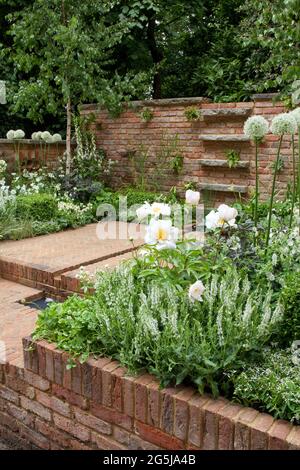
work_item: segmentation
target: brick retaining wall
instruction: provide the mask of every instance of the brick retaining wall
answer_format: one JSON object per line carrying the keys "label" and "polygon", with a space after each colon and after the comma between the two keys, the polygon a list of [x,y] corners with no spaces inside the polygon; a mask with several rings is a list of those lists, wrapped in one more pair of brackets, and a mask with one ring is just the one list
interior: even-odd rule
{"label": "brick retaining wall", "polygon": [[[270,120],[276,115],[284,111],[283,103],[274,102],[274,95],[254,95],[252,102],[232,103],[212,103],[203,98],[193,98],[131,102],[120,116],[114,119],[104,110],[95,105],[83,105],[81,111],[82,115],[95,114],[96,118],[93,129],[96,135],[98,144],[115,163],[112,174],[108,182],[118,188],[133,181],[130,155],[141,153],[141,146],[150,154],[145,173],[147,181],[156,160],[155,156],[161,148],[160,144],[163,134],[170,137],[178,135],[180,151],[184,157],[183,172],[176,176],[170,168],[164,171],[165,177],[159,180],[157,190],[167,191],[174,185],[183,191],[185,183],[194,182],[199,189],[208,191],[207,196],[218,202],[249,196],[255,185],[254,145],[243,136],[243,125],[248,116],[259,114]],[[272,165],[276,157],[277,137],[269,134],[261,147],[259,167],[262,199],[266,199],[270,193],[272,174]],[[291,178],[291,158],[290,139],[285,137],[281,153],[285,167],[279,174],[277,190],[283,195]],[[240,151],[241,163],[237,168],[229,169],[225,155],[228,150]],[[189,123],[184,113],[192,105],[201,111],[201,120]],[[139,113],[146,108],[153,112],[153,119],[149,122],[143,122]]]}
{"label": "brick retaining wall", "polygon": [[[44,165],[44,151],[39,144],[29,139],[22,139],[20,142],[20,161],[22,169],[35,170],[39,169],[40,167]],[[15,149],[16,141],[5,139],[0,139],[0,159],[4,159],[7,163],[9,172],[16,171],[16,153]],[[48,146],[46,154],[46,164],[51,168],[55,168],[58,162],[58,158],[63,156],[66,148],[66,141],[62,141]]]}
{"label": "brick retaining wall", "polygon": [[97,360],[91,359],[86,363],[70,370],[65,369],[69,357],[44,340],[33,344],[29,337],[23,340],[25,365],[24,369],[7,364],[0,367],[0,436],[17,444],[22,448],[63,449],[102,449],[107,450],[150,449],[216,449],[257,450],[300,449],[300,428],[284,421],[274,419],[269,415],[231,403],[223,398],[215,400],[208,396],[200,396],[194,388],[184,387],[169,388],[160,390],[157,380],[149,374],[132,377],[126,375],[126,371],[115,361],[105,358]]}

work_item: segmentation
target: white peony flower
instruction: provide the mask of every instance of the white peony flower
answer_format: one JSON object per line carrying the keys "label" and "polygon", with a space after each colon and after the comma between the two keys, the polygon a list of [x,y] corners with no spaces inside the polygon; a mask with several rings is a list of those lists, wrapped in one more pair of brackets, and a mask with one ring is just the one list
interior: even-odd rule
{"label": "white peony flower", "polygon": [[236,227],[235,220],[238,215],[238,211],[236,209],[225,204],[221,204],[216,211],[211,211],[206,217],[206,225],[207,229],[212,230],[217,228],[221,228],[228,225],[232,227]]}
{"label": "white peony flower", "polygon": [[179,232],[178,228],[172,226],[171,220],[161,220],[151,219],[150,223],[146,230],[145,242],[146,244],[155,245],[158,250],[167,248],[176,249],[176,242],[179,236]]}
{"label": "white peony flower", "polygon": [[202,295],[204,292],[205,288],[202,282],[202,281],[199,280],[190,286],[189,291],[189,297],[192,302],[196,301],[203,302]]}
{"label": "white peony flower", "polygon": [[19,139],[23,139],[25,136],[25,132],[23,130],[19,129],[14,132],[14,137],[12,138],[19,140]]}
{"label": "white peony flower", "polygon": [[200,192],[191,190],[187,190],[186,193],[185,198],[186,196],[186,203],[192,205],[198,205],[200,200]]}
{"label": "white peony flower", "polygon": [[136,210],[136,214],[139,220],[142,220],[148,217],[151,213],[151,205],[147,202],[145,202],[141,207]]}
{"label": "white peony flower", "polygon": [[156,203],[156,202],[151,205],[151,215],[156,218],[159,218],[159,216],[170,216],[171,214],[171,208],[168,204],[162,203]]}
{"label": "white peony flower", "polygon": [[247,119],[244,125],[244,131],[245,135],[254,140],[259,140],[263,138],[268,132],[269,128],[269,124],[268,122],[264,117],[260,116],[252,116]]}
{"label": "white peony flower", "polygon": [[15,131],[13,130],[9,130],[6,135],[7,139],[11,140],[15,138],[14,137]]}
{"label": "white peony flower", "polygon": [[300,107],[299,107],[295,109],[289,113],[295,120],[299,128],[300,126]]}
{"label": "white peony flower", "polygon": [[290,113],[283,113],[273,118],[271,126],[271,132],[275,135],[279,135],[281,136],[285,134],[295,134],[297,130],[297,123],[294,116]]}

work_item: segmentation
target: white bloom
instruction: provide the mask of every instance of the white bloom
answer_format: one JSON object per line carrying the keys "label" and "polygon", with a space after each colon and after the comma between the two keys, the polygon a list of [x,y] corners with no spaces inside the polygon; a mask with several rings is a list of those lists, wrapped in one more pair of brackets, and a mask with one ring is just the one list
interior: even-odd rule
{"label": "white bloom", "polygon": [[7,168],[7,163],[3,160],[1,158],[0,163],[0,178],[2,174],[4,174]]}
{"label": "white bloom", "polygon": [[54,143],[62,141],[62,137],[61,136],[59,133],[55,133],[55,135],[54,133],[52,137],[53,143]]}
{"label": "white bloom", "polygon": [[201,302],[202,300],[203,302],[202,295],[204,292],[205,288],[202,282],[202,281],[199,280],[190,286],[189,291],[189,297],[192,302],[193,302],[196,300]]}
{"label": "white bloom", "polygon": [[38,133],[34,132],[33,132],[31,136],[32,141],[33,140],[37,140],[36,134]]}
{"label": "white bloom", "polygon": [[47,143],[52,143],[52,137],[50,133],[51,132],[45,131],[41,133],[41,139]]}
{"label": "white bloom", "polygon": [[178,228],[172,226],[171,220],[160,220],[152,219],[149,225],[146,230],[145,242],[146,244],[155,245],[158,250],[168,248],[172,249],[176,248],[176,242],[179,236],[179,232]]}
{"label": "white bloom", "polygon": [[300,126],[300,107],[297,108],[290,112],[290,113],[294,118],[299,128]]}
{"label": "white bloom", "polygon": [[171,208],[168,204],[162,203],[156,203],[156,202],[151,205],[151,215],[156,218],[159,218],[160,214],[162,216],[170,216],[171,214]]}
{"label": "white bloom", "polygon": [[141,207],[136,210],[136,213],[139,220],[142,220],[149,216],[151,213],[151,205],[147,202],[145,202]]}
{"label": "white bloom", "polygon": [[191,190],[187,190],[186,193],[185,198],[186,196],[186,203],[189,204],[194,205],[198,205],[200,200],[200,192]]}
{"label": "white bloom", "polygon": [[36,140],[42,140],[42,136],[43,132],[42,131],[38,131],[34,134],[36,134]]}
{"label": "white bloom", "polygon": [[269,128],[269,124],[267,120],[263,117],[261,116],[252,116],[247,119],[244,125],[244,131],[245,135],[249,137],[250,139],[257,140],[262,139],[268,132]]}
{"label": "white bloom", "polygon": [[14,137],[12,138],[17,139],[23,139],[25,136],[25,132],[23,130],[19,129],[14,132]]}
{"label": "white bloom", "polygon": [[274,135],[295,134],[297,130],[297,123],[294,116],[290,113],[283,113],[273,118],[271,126],[271,131]]}
{"label": "white bloom", "polygon": [[211,211],[206,217],[206,225],[207,229],[211,230],[222,227],[228,225],[232,227],[236,227],[235,220],[239,212],[235,208],[225,205],[227,204],[223,204],[219,206],[218,211]]}
{"label": "white bloom", "polygon": [[7,139],[11,140],[15,138],[14,137],[15,131],[13,130],[9,130],[6,135]]}

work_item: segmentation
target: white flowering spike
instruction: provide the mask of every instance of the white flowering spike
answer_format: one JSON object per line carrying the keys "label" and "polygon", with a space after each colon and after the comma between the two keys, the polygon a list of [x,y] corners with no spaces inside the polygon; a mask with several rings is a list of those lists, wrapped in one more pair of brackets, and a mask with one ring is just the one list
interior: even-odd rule
{"label": "white flowering spike", "polygon": [[159,218],[159,216],[170,216],[171,214],[171,208],[168,204],[162,203],[156,203],[156,202],[151,205],[151,215],[155,218]]}
{"label": "white flowering spike", "polygon": [[298,126],[299,128],[300,126],[300,107],[299,107],[295,109],[288,114],[291,114],[293,118],[294,116],[294,120],[295,119]]}
{"label": "white flowering spike", "polygon": [[54,143],[62,141],[62,137],[61,136],[59,133],[55,133],[55,135],[54,133],[52,137],[53,143]]}
{"label": "white flowering spike", "polygon": [[285,134],[295,134],[297,130],[297,123],[295,117],[291,114],[293,113],[283,113],[273,118],[271,126],[271,131],[274,135],[278,135],[281,136]]}
{"label": "white flowering spike", "polygon": [[23,130],[19,129],[15,131],[14,134],[14,139],[19,140],[19,139],[23,139],[25,136],[25,132]]}
{"label": "white flowering spike", "polygon": [[11,140],[15,138],[14,137],[15,131],[13,130],[9,130],[6,135],[7,139]]}
{"label": "white flowering spike", "polygon": [[200,192],[191,190],[187,190],[185,195],[186,201],[187,204],[194,205],[198,205],[200,200]]}
{"label": "white flowering spike", "polygon": [[268,133],[269,129],[269,124],[267,120],[263,117],[261,116],[252,116],[247,119],[244,125],[244,132],[246,136],[253,140],[259,140],[261,139]]}
{"label": "white flowering spike", "polygon": [[199,280],[197,281],[189,287],[189,297],[192,302],[197,301],[201,302],[203,301],[202,296],[205,290],[205,288],[202,282],[202,281]]}
{"label": "white flowering spike", "polygon": [[147,218],[151,213],[151,205],[147,202],[146,201],[143,205],[136,210],[136,214],[139,220],[143,220]]}
{"label": "white flowering spike", "polygon": [[179,232],[178,228],[172,226],[171,220],[160,220],[152,219],[149,225],[146,230],[145,243],[151,245],[156,245],[156,248],[160,250],[165,248],[176,249],[176,242],[179,237]]}

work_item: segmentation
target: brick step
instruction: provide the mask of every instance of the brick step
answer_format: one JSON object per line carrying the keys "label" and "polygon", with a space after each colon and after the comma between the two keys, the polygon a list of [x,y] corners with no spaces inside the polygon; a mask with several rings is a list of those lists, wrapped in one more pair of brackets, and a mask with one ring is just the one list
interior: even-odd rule
{"label": "brick step", "polygon": [[248,187],[244,185],[237,185],[233,184],[231,185],[223,184],[203,183],[199,183],[198,186],[200,190],[205,190],[221,192],[240,193],[246,194],[248,191]]}
{"label": "brick step", "polygon": [[221,108],[217,109],[202,109],[201,114],[204,119],[211,118],[245,118],[251,114],[252,110],[252,108]]}
{"label": "brick step", "polygon": [[250,142],[250,138],[242,134],[199,134],[199,139],[205,142],[240,142],[238,143],[245,142]]}
{"label": "brick step", "polygon": [[204,159],[200,160],[200,165],[204,167],[217,167],[233,169],[249,169],[250,165],[249,161],[241,161],[237,163],[235,167],[230,168],[228,164],[227,160],[217,159]]}

